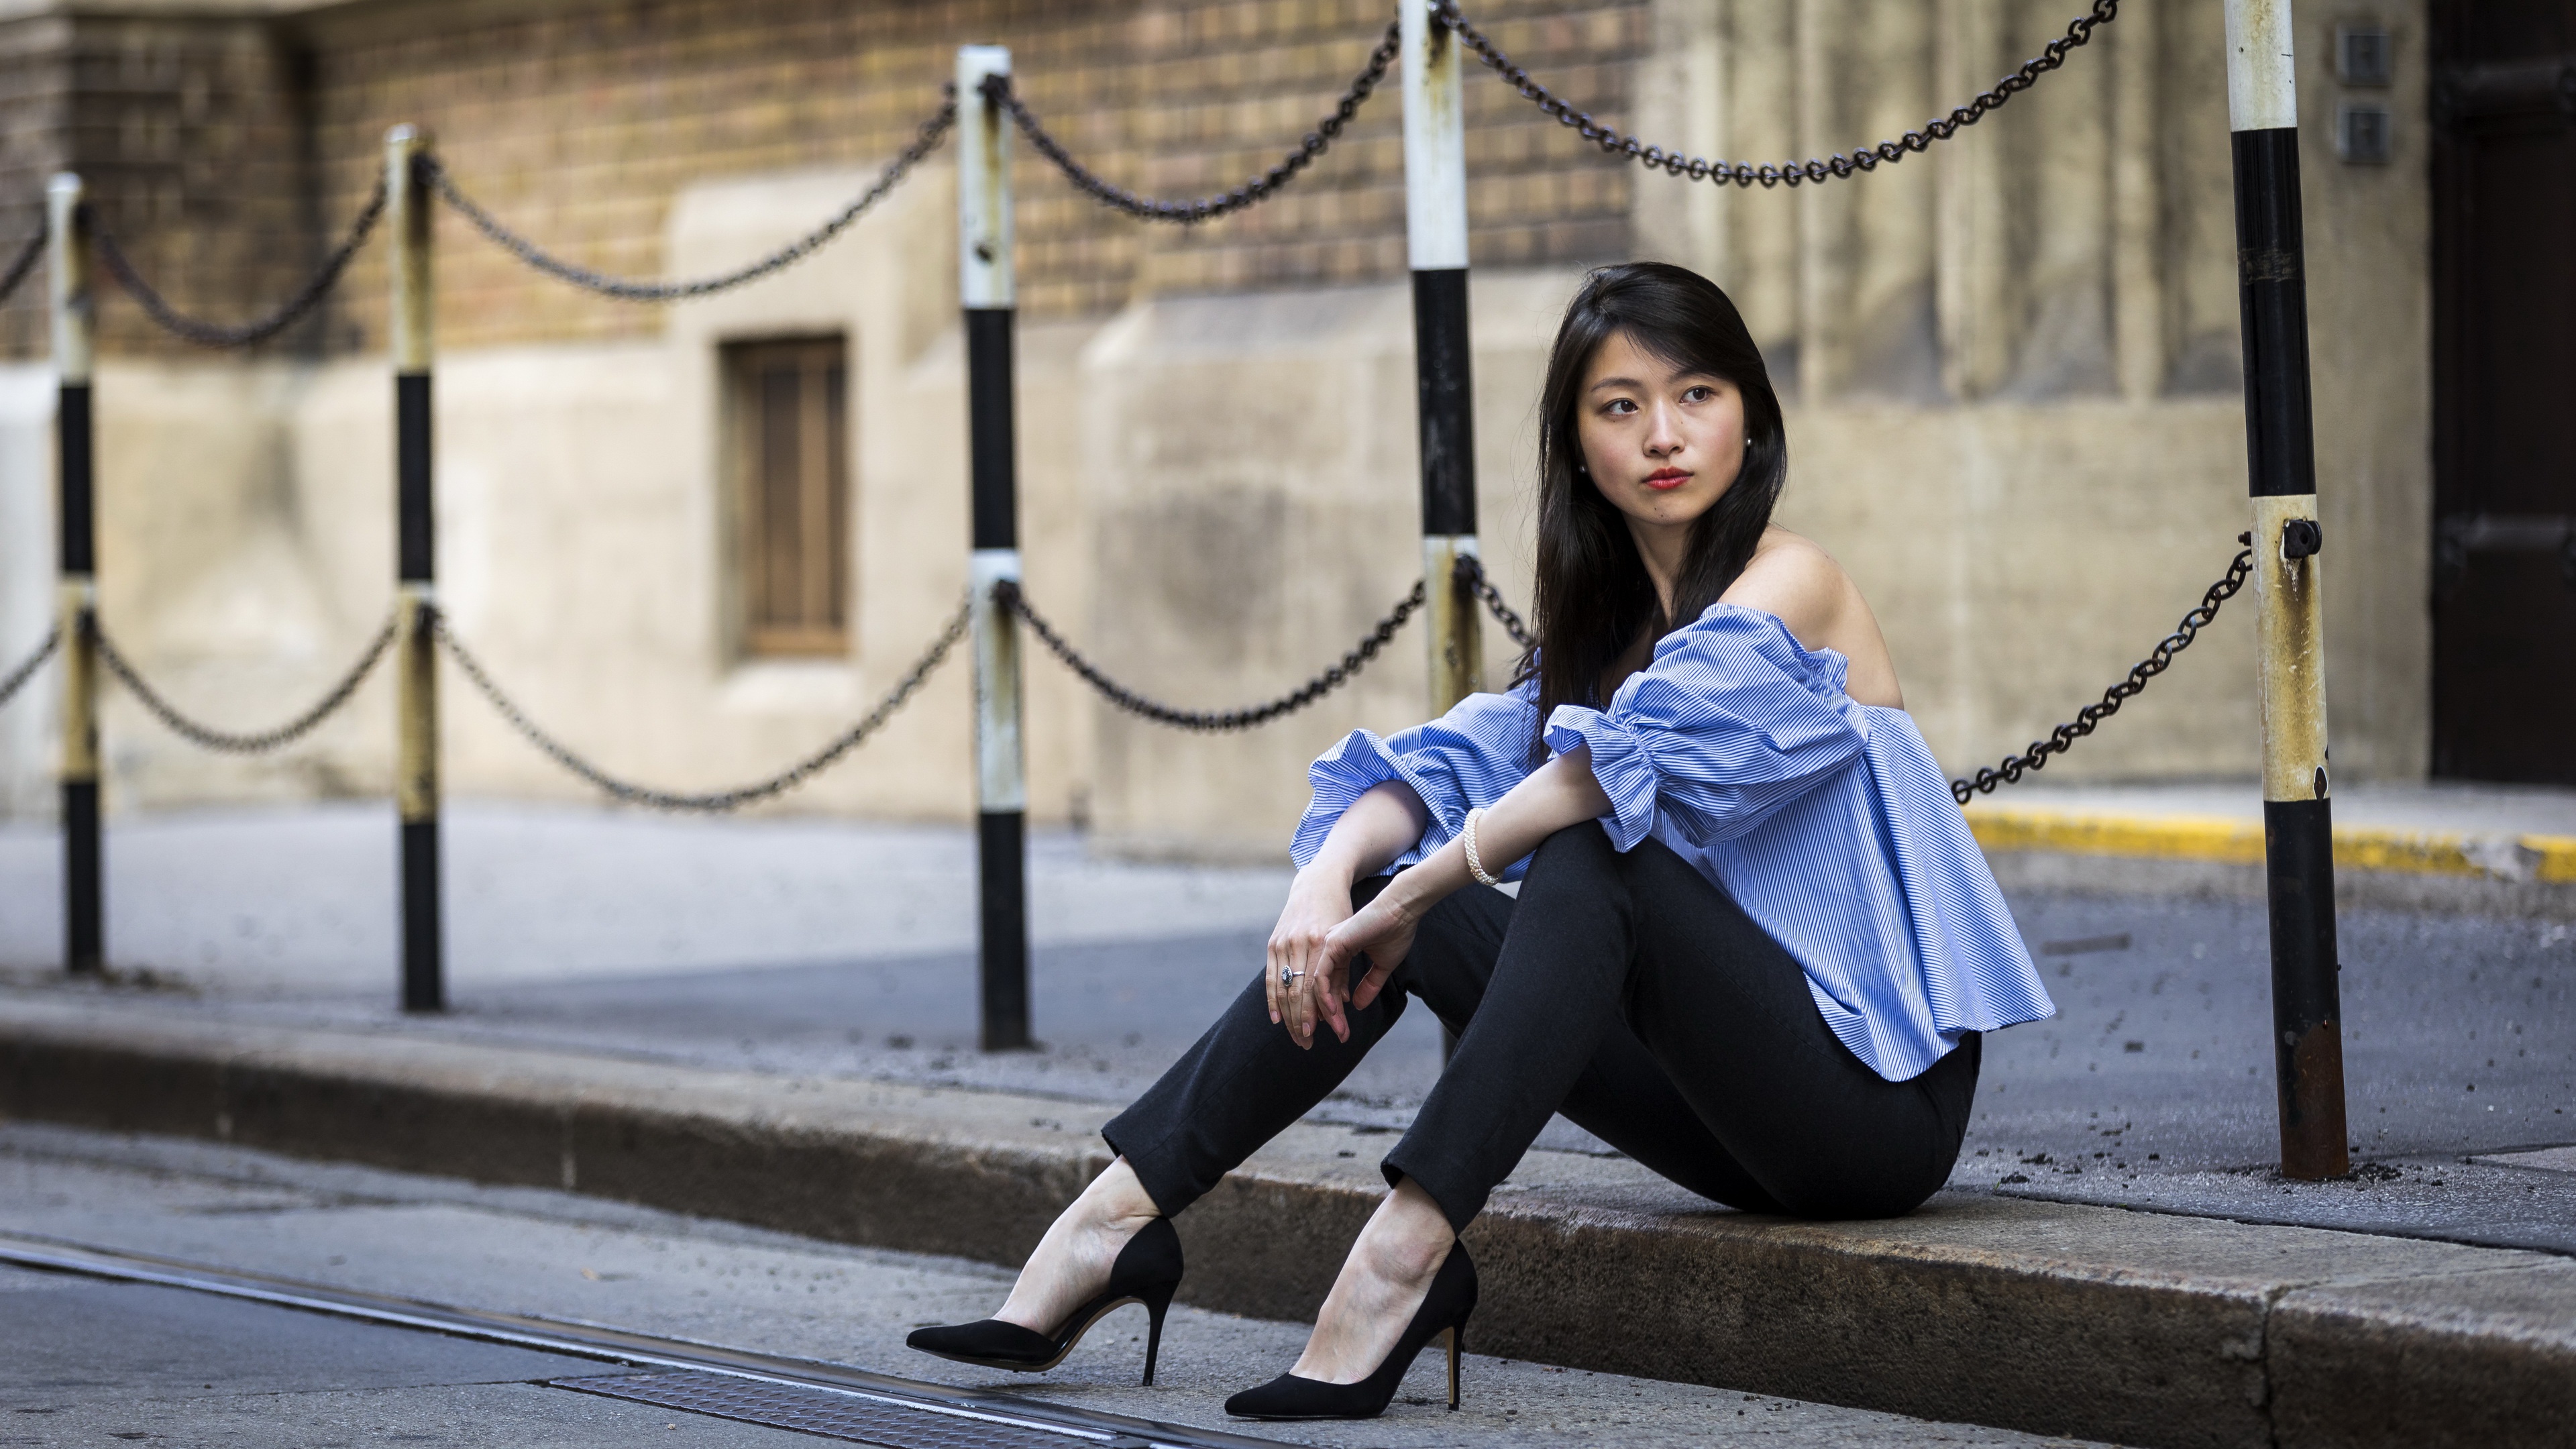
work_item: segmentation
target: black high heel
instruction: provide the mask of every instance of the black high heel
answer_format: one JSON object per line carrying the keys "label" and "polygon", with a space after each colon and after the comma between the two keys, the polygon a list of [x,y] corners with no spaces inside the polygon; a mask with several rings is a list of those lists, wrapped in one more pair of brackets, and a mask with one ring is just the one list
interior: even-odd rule
{"label": "black high heel", "polygon": [[1435,1275],[1424,1300],[1391,1353],[1368,1378],[1352,1384],[1335,1384],[1284,1374],[1265,1385],[1236,1394],[1226,1402],[1225,1411],[1231,1416],[1272,1420],[1353,1419],[1378,1417],[1390,1402],[1418,1353],[1434,1339],[1447,1339],[1449,1409],[1459,1408],[1459,1375],[1464,1326],[1478,1299],[1477,1277],[1463,1244],[1455,1244]]}
{"label": "black high heel", "polygon": [[1184,1271],[1180,1241],[1168,1219],[1157,1217],[1138,1230],[1115,1259],[1106,1289],[1076,1309],[1053,1336],[994,1318],[962,1325],[921,1328],[908,1335],[906,1346],[955,1361],[1019,1372],[1042,1372],[1053,1368],[1067,1356],[1095,1323],[1117,1308],[1132,1303],[1145,1305],[1151,1319],[1142,1384],[1152,1386],[1164,1318]]}

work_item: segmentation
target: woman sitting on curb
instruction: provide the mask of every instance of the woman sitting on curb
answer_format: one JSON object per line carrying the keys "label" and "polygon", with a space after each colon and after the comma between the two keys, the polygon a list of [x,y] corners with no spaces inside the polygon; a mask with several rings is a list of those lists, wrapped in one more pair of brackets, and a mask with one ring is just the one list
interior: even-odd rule
{"label": "woman sitting on curb", "polygon": [[1112,1307],[1141,1300],[1152,1316],[1145,1382],[1183,1263],[1169,1219],[1332,1092],[1416,995],[1458,1036],[1455,1054],[1382,1170],[1392,1188],[1355,1243],[1292,1372],[1229,1399],[1228,1413],[1255,1418],[1360,1418],[1381,1412],[1422,1346],[1446,1342],[1452,1403],[1476,1274],[1457,1237],[1556,1112],[1692,1192],[1745,1211],[1823,1219],[1891,1217],[1910,1211],[1945,1182],[1967,1126],[1984,1032],[2054,1013],[1980,851],[1903,703],[1889,650],[1859,590],[1817,546],[1768,522],[1787,472],[1782,416],[1762,360],[1733,304],[1709,281],[1676,267],[1637,263],[1594,272],[1573,301],[1554,342],[1542,400],[1535,624],[1540,639],[1507,695],[1472,695],[1442,718],[1387,740],[1357,730],[1311,767],[1314,797],[1291,846],[1299,869],[1260,979],[1104,1136],[1119,1155],[1047,1232],[996,1319],[913,1333],[912,1347],[987,1367],[1049,1369]]}

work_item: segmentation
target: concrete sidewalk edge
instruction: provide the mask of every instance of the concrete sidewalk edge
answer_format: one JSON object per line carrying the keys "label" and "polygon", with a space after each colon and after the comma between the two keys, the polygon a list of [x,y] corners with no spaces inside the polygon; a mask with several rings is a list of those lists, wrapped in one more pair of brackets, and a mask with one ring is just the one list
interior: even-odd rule
{"label": "concrete sidewalk edge", "polygon": [[[2550,1255],[1948,1193],[1895,1223],[1809,1224],[1715,1212],[1626,1162],[1535,1152],[1468,1234],[1486,1285],[1472,1335],[1477,1352],[2007,1427],[2157,1446],[2556,1444],[2576,1411],[2576,1262]],[[1106,1156],[1095,1132],[1107,1109],[1034,1097],[725,1072],[363,1032],[244,1028],[79,1004],[0,999],[0,1114],[108,1130],[188,1137],[492,1183],[555,1187],[838,1241],[1014,1263]],[[1292,1320],[1310,1317],[1380,1191],[1376,1148],[1361,1129],[1300,1124],[1178,1220],[1190,1261],[1184,1298],[1221,1311]]]}

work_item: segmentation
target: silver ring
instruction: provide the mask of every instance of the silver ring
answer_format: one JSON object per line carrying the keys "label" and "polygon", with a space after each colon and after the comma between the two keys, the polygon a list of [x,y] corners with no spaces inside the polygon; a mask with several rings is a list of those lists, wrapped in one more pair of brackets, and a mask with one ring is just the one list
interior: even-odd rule
{"label": "silver ring", "polygon": [[1279,981],[1281,985],[1285,986],[1305,974],[1302,970],[1293,970],[1283,965],[1279,972]]}

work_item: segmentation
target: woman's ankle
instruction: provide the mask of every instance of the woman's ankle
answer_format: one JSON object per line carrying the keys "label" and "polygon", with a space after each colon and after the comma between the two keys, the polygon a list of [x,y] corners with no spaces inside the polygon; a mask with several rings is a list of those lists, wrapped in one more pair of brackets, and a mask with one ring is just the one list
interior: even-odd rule
{"label": "woman's ankle", "polygon": [[1163,1215],[1124,1156],[1116,1159],[1086,1187],[1077,1203],[1088,1220],[1101,1226],[1140,1227],[1146,1221]]}
{"label": "woman's ankle", "polygon": [[1087,1297],[1113,1271],[1117,1253],[1133,1235],[1160,1214],[1123,1157],[1093,1180],[1047,1231],[996,1317],[1044,1332],[1067,1310]]}
{"label": "woman's ankle", "polygon": [[1368,1266],[1384,1276],[1400,1280],[1426,1279],[1437,1270],[1456,1240],[1456,1234],[1436,1201],[1412,1179],[1406,1177],[1372,1215],[1356,1246],[1367,1255]]}

